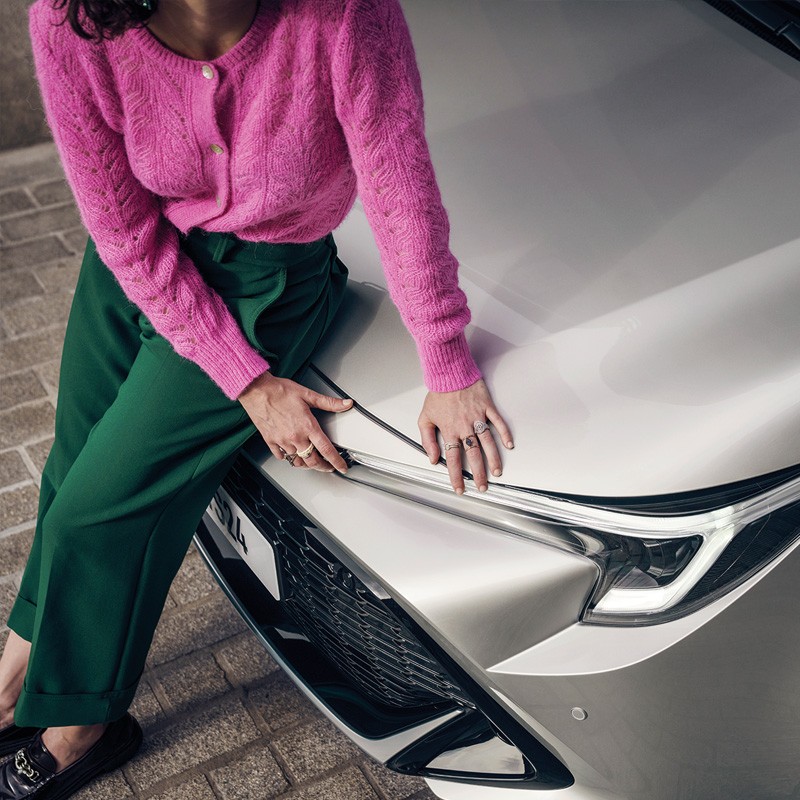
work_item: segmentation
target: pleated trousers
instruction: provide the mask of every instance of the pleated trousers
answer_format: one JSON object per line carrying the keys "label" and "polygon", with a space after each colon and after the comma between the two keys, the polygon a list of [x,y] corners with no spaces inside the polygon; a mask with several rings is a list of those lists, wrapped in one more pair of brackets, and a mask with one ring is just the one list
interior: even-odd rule
{"label": "pleated trousers", "polygon": [[[30,660],[15,718],[17,725],[38,727],[103,723],[121,717],[132,701],[167,593],[207,504],[239,449],[256,430],[240,404],[226,397],[197,365],[179,356],[126,297],[89,240],[84,257],[67,328],[60,375],[55,440],[42,475],[38,520],[32,548],[8,625],[32,646]],[[344,291],[347,270],[337,256],[332,236],[307,244],[247,243],[230,234],[210,234],[194,229],[181,243],[207,282],[222,296],[252,344],[266,356],[276,376],[299,378],[336,313]]]}

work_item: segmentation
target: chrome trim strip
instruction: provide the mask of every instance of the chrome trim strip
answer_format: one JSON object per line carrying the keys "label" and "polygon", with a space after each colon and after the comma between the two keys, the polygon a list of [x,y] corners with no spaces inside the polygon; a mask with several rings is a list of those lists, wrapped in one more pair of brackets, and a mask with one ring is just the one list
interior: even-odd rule
{"label": "chrome trim strip", "polygon": [[[484,494],[469,485],[458,501],[468,497],[493,506],[509,507],[522,512],[537,522],[588,528],[644,538],[678,538],[711,533],[734,524],[739,529],[762,516],[800,498],[800,476],[749,499],[707,512],[677,516],[655,516],[621,512],[577,503],[535,493],[492,484]],[[399,463],[356,451],[347,451],[354,462],[368,472],[382,477],[380,483],[351,469],[344,477],[360,481],[423,502],[422,498],[409,492],[409,484],[428,490],[432,500],[445,506],[444,510],[453,512],[452,491],[447,473]],[[444,492],[451,502],[443,503],[439,491]]]}

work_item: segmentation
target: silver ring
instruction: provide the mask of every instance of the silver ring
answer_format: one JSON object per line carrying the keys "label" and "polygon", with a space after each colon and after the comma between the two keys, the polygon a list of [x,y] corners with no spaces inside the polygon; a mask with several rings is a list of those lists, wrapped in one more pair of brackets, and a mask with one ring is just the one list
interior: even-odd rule
{"label": "silver ring", "polygon": [[477,446],[477,443],[469,435],[463,439],[463,445],[465,450],[469,450]]}
{"label": "silver ring", "polygon": [[287,453],[284,455],[284,459],[291,465],[289,466],[294,466],[294,461],[297,456],[297,454],[291,454]]}
{"label": "silver ring", "polygon": [[298,451],[296,455],[305,460],[305,459],[309,457],[314,449],[313,443],[309,443],[308,447],[301,451]]}
{"label": "silver ring", "polygon": [[473,423],[473,427],[476,434],[479,435],[483,433],[489,429],[489,424],[486,422],[478,420]]}
{"label": "silver ring", "polygon": [[461,443],[460,441],[458,442],[448,442],[444,444],[444,448],[446,452],[447,451],[454,448],[459,448],[461,447]]}

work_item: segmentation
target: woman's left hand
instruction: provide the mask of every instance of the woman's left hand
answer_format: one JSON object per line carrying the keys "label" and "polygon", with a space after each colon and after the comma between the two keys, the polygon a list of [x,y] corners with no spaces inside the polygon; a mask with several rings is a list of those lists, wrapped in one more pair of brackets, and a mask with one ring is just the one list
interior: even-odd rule
{"label": "woman's left hand", "polygon": [[504,446],[511,450],[514,446],[509,428],[495,407],[485,382],[481,379],[467,388],[450,392],[428,392],[418,422],[424,449],[433,464],[439,460],[441,452],[436,432],[440,430],[445,446],[445,458],[452,486],[458,495],[464,493],[464,483],[462,473],[462,451],[466,452],[468,468],[479,491],[484,491],[488,488],[487,469],[496,477],[502,474],[501,459],[488,422],[494,426]]}

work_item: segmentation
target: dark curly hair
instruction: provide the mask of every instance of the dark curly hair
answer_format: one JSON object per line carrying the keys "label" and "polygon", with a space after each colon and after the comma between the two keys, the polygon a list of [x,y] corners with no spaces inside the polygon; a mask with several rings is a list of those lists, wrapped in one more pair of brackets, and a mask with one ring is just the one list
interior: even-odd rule
{"label": "dark curly hair", "polygon": [[158,0],[52,0],[55,9],[66,9],[65,19],[79,36],[85,39],[103,40],[113,38],[120,35],[130,28],[140,26],[150,17],[157,7]]}

